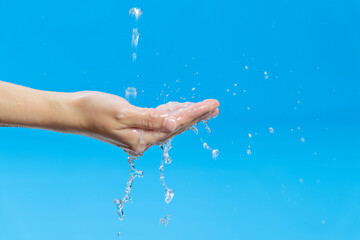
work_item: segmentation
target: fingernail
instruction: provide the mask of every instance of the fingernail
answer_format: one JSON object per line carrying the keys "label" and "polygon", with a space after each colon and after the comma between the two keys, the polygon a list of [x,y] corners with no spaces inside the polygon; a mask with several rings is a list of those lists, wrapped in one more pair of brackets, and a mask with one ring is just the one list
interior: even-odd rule
{"label": "fingernail", "polygon": [[177,126],[175,119],[169,117],[165,119],[164,124],[164,128],[169,131],[172,131],[176,129],[176,124]]}

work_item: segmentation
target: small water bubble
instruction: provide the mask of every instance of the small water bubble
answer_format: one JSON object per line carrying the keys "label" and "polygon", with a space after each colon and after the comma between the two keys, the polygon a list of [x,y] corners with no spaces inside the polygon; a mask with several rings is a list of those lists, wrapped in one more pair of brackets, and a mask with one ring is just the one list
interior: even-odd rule
{"label": "small water bubble", "polygon": [[133,51],[132,58],[134,62],[137,58],[137,54],[134,52]]}
{"label": "small water bubble", "polygon": [[251,155],[251,150],[249,149],[247,149],[247,155]]}
{"label": "small water bubble", "polygon": [[129,15],[131,15],[135,17],[137,21],[142,14],[143,12],[144,11],[140,8],[138,8],[134,7],[129,10]]}
{"label": "small water bubble", "polygon": [[219,150],[218,149],[214,149],[213,151],[212,149],[212,156],[214,160],[216,160],[219,154]]}
{"label": "small water bubble", "polygon": [[126,90],[125,96],[128,101],[132,100],[130,99],[135,100],[137,96],[137,89],[133,87],[128,87]]}
{"label": "small water bubble", "polygon": [[245,66],[246,71],[248,68],[248,66]]}
{"label": "small water bubble", "polygon": [[322,220],[321,223],[324,224],[327,222],[324,220]]}
{"label": "small water bubble", "polygon": [[303,183],[303,179],[301,177],[299,180],[300,183]]}
{"label": "small water bubble", "polygon": [[305,142],[305,138],[302,137],[301,140],[301,142]]}
{"label": "small water bubble", "polygon": [[249,138],[252,138],[252,134],[250,132],[248,135]]}
{"label": "small water bubble", "polygon": [[165,226],[167,225],[169,221],[171,216],[170,215],[166,215],[164,218],[160,218],[160,219],[159,223]]}

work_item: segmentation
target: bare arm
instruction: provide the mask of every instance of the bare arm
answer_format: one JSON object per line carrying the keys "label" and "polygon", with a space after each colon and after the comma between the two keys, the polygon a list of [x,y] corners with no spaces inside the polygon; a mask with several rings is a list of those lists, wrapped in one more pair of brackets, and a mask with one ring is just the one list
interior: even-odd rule
{"label": "bare arm", "polygon": [[0,81],[0,126],[13,126],[37,128],[55,131],[85,135],[121,147],[127,152],[134,155],[140,155],[151,146],[183,132],[194,123],[217,115],[219,103],[215,100],[208,100],[198,103],[171,103],[160,106],[156,109],[148,108],[140,108],[132,105],[122,98],[117,96],[105,93],[84,91],[85,92],[66,93],[42,91]]}

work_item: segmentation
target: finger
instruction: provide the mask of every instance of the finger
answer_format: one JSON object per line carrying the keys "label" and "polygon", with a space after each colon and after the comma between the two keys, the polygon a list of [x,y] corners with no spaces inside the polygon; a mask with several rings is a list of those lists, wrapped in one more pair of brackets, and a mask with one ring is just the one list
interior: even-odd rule
{"label": "finger", "polygon": [[177,127],[176,119],[169,114],[163,111],[158,109],[146,108],[140,108],[133,106],[126,115],[125,122],[129,127],[145,129],[155,131],[174,131]]}
{"label": "finger", "polygon": [[218,108],[219,104],[218,101],[208,100],[200,103],[193,104],[193,106],[181,109],[182,110],[174,115],[177,119],[178,123],[178,128],[173,131],[168,133],[162,132],[146,132],[144,136],[145,138],[145,142],[150,145],[158,144],[158,143],[166,141],[168,139],[180,134],[188,129],[197,122],[217,116],[219,112]]}
{"label": "finger", "polygon": [[175,113],[174,116],[176,118],[179,128],[181,128],[184,126],[197,121],[203,120],[207,118],[213,117],[217,115],[218,111],[217,109],[219,105],[219,103],[217,100],[213,100],[209,99],[202,102],[196,103],[186,108],[180,110]]}

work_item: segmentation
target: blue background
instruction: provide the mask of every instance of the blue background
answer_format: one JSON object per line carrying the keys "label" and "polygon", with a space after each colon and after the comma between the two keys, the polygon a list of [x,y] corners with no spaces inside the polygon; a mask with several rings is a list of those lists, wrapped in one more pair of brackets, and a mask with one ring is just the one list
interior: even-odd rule
{"label": "blue background", "polygon": [[[126,87],[136,87],[139,93],[134,105],[153,107],[168,101],[199,101],[206,98],[216,98],[221,102],[220,115],[208,123],[213,131],[208,135],[202,125],[198,136],[189,131],[175,138],[170,154],[174,162],[164,168],[168,186],[174,189],[175,197],[169,205],[165,204],[158,171],[161,155],[159,147],[153,147],[138,160],[137,168],[145,173],[144,178],[135,180],[132,192],[134,202],[125,206],[125,221],[117,220],[114,198],[123,196],[129,173],[125,154],[121,149],[86,137],[30,129],[0,128],[0,240],[83,239],[116,239],[119,231],[123,233],[123,239],[360,239],[360,112],[360,61],[360,5],[359,1],[308,0],[298,1],[189,1],[34,1],[0,0],[0,80],[45,90],[62,91],[98,90],[124,96]],[[139,29],[138,61],[132,63],[131,32],[136,25]],[[127,13],[134,5],[143,8],[144,13],[137,24]],[[218,159],[213,161],[210,151],[203,149],[200,138],[221,152]],[[159,218],[171,214],[170,223],[165,227],[159,224]],[[269,127],[274,128],[274,133],[269,133]],[[246,154],[250,144],[251,155]]]}

